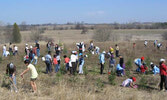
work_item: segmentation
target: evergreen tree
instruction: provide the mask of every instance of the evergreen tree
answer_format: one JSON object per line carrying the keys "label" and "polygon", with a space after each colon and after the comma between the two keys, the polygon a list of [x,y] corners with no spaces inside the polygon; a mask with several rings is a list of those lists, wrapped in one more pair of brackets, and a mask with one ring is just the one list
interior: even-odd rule
{"label": "evergreen tree", "polygon": [[14,22],[13,29],[13,42],[18,43],[22,42],[21,41],[21,36],[19,28],[17,24],[15,23]]}

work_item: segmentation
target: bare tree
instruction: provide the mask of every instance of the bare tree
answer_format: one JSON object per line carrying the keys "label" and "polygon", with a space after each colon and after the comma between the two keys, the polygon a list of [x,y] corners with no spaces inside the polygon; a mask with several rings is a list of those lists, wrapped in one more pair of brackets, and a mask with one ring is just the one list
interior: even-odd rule
{"label": "bare tree", "polygon": [[110,26],[105,25],[103,26],[96,26],[95,29],[93,39],[100,42],[104,42],[109,40],[110,38],[110,36],[112,32],[112,30]]}
{"label": "bare tree", "polygon": [[26,31],[27,30],[27,26],[25,21],[23,21],[20,25],[20,30],[22,31]]}
{"label": "bare tree", "polygon": [[38,40],[42,40],[43,36],[42,35],[43,31],[42,33],[38,27],[34,27],[31,31],[31,40],[33,41]]}

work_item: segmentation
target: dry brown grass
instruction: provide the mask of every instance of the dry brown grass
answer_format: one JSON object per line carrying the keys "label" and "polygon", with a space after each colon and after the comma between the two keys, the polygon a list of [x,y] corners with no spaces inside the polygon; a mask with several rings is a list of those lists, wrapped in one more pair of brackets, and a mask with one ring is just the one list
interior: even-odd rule
{"label": "dry brown grass", "polygon": [[[88,70],[88,74],[86,75],[69,76],[68,74],[57,76],[59,75],[53,74],[52,76],[44,74],[45,69],[45,65],[39,57],[39,62],[36,67],[39,72],[39,76],[37,81],[38,90],[38,94],[32,94],[30,91],[31,88],[29,84],[29,74],[25,74],[24,80],[21,79],[19,75],[25,68],[25,65],[23,64],[24,48],[24,44],[17,44],[19,48],[19,56],[3,58],[0,68],[1,72],[0,77],[0,85],[2,82],[5,72],[6,65],[10,62],[14,62],[17,67],[17,85],[19,89],[19,93],[12,93],[5,87],[0,87],[0,100],[13,100],[11,99],[18,100],[166,100],[166,92],[159,92],[157,85],[159,81],[159,75],[153,76],[150,74],[145,76],[149,79],[149,82],[146,84],[152,88],[145,89],[139,89],[124,88],[120,87],[122,81],[126,79],[128,76],[120,77],[116,77],[116,86],[111,86],[108,81],[108,76],[109,75],[105,74],[101,76],[99,73],[100,71],[98,63],[98,55],[92,55],[85,59],[85,66]],[[144,56],[157,64],[158,64],[160,58],[164,58],[167,59],[166,55],[165,46],[163,47],[161,51],[156,50],[153,46],[153,40],[149,44],[148,48],[144,48],[144,41],[136,41],[136,48],[133,52],[132,45],[133,42],[116,42],[108,41],[110,42],[100,43],[96,42],[94,44],[100,47],[102,52],[102,50],[108,51],[108,49],[111,45],[113,48],[116,43],[120,46],[120,53],[125,59],[125,63],[130,57],[132,60],[138,57]],[[69,43],[66,45],[69,51],[68,54],[69,56],[70,50],[76,49],[75,45],[74,40],[78,41],[82,41],[79,37],[81,36],[78,31],[71,31],[71,33],[68,31],[61,31],[60,30],[61,34],[55,33],[52,31],[48,31],[48,36],[56,38],[55,42],[57,42],[58,37],[62,42],[65,39],[67,39]],[[135,73],[136,65],[132,64],[133,67],[130,71],[130,76],[136,76],[138,84],[141,76],[141,75]],[[46,47],[45,42],[41,42],[41,54],[44,55],[46,54]],[[87,35],[83,35],[83,41],[88,41],[90,39],[91,33]],[[107,73],[108,65],[108,60],[105,66],[105,73]],[[97,85],[98,79],[100,79],[103,86]],[[28,38],[28,34],[25,32],[23,36],[24,37]],[[2,55],[2,49],[0,49],[0,55]],[[119,59],[116,59],[118,63]],[[90,42],[86,42],[87,44]]]}

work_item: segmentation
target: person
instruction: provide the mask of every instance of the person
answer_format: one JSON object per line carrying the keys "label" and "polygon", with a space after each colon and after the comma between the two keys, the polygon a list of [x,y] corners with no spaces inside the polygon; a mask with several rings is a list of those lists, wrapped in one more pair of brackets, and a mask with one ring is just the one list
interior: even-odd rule
{"label": "person", "polygon": [[145,39],[144,46],[147,47],[148,41],[146,40]]}
{"label": "person", "polygon": [[30,69],[31,73],[30,83],[33,91],[32,92],[36,93],[37,91],[37,87],[35,82],[38,76],[37,70],[36,69],[34,65],[30,64],[30,61],[29,60],[25,60],[24,62],[27,67],[27,69],[23,71],[20,75],[23,79],[23,75],[29,71]]}
{"label": "person", "polygon": [[100,54],[99,58],[101,67],[100,70],[100,74],[103,74],[104,67],[105,61],[105,56],[106,52],[104,51]]}
{"label": "person", "polygon": [[6,45],[4,45],[3,48],[3,52],[2,56],[5,57],[7,57],[6,50]]}
{"label": "person", "polygon": [[71,68],[70,69],[70,74],[75,74],[76,70],[75,71],[76,67],[75,69],[76,65],[77,57],[75,51],[72,51],[72,53],[70,59]]}
{"label": "person", "polygon": [[160,84],[160,90],[163,90],[163,86],[165,86],[166,93],[167,91],[167,66],[165,64],[165,59],[160,59],[160,66],[159,64],[160,68],[160,75],[161,79]]}
{"label": "person", "polygon": [[7,63],[6,71],[6,75],[9,75],[10,83],[10,87],[12,93],[13,90],[13,88],[15,92],[19,92],[17,91],[16,80],[16,67],[13,63],[9,63],[8,65]]}
{"label": "person", "polygon": [[40,54],[40,43],[39,45],[38,41],[36,41],[36,45],[35,45],[37,48],[37,55],[39,58]]}
{"label": "person", "polygon": [[112,57],[110,57],[109,62],[109,67],[108,74],[111,74],[111,71],[114,72],[114,67],[116,62],[114,58]]}
{"label": "person", "polygon": [[35,60],[34,64],[35,66],[38,62],[37,49],[38,48],[34,46],[32,50],[32,51],[34,55],[34,60]]}
{"label": "person", "polygon": [[143,63],[140,68],[141,72],[141,73],[145,74],[145,72],[148,68],[147,69],[146,63]]}
{"label": "person", "polygon": [[153,74],[155,75],[160,73],[160,70],[158,66],[154,65],[155,64],[151,62],[150,64]]}
{"label": "person", "polygon": [[83,74],[83,67],[85,60],[84,62],[84,57],[81,53],[80,55],[79,62],[79,74]]}
{"label": "person", "polygon": [[78,51],[79,49],[79,54],[82,53],[83,53],[83,44],[81,43],[76,43],[77,45]]}
{"label": "person", "polygon": [[59,55],[60,54],[60,50],[61,50],[58,44],[57,45],[56,43],[55,48],[56,55]]}
{"label": "person", "polygon": [[97,55],[101,54],[100,53],[100,48],[97,46],[95,46],[95,50]]}
{"label": "person", "polygon": [[25,54],[28,55],[29,55],[29,51],[28,44],[25,44]]}
{"label": "person", "polygon": [[115,48],[116,46],[116,57],[119,57],[119,47],[116,43]]}
{"label": "person", "polygon": [[136,43],[133,43],[133,49],[135,49],[136,45]]}
{"label": "person", "polygon": [[66,67],[66,71],[69,71],[69,64],[70,60],[65,54],[64,56],[64,64]]}
{"label": "person", "polygon": [[140,72],[140,68],[142,64],[143,61],[144,63],[144,57],[140,57],[142,58],[136,58],[134,61],[134,62],[138,68],[135,70],[138,72]]}
{"label": "person", "polygon": [[123,80],[122,86],[124,87],[137,88],[136,84],[135,86],[136,78],[134,77],[130,77],[132,78],[129,78],[124,81]]}
{"label": "person", "polygon": [[56,74],[58,71],[59,71],[57,57],[56,59],[57,55],[54,55],[53,60],[54,70]]}
{"label": "person", "polygon": [[17,53],[18,56],[18,48],[15,44],[14,46],[13,56],[14,54],[14,57]]}
{"label": "person", "polygon": [[124,59],[120,54],[119,59],[120,57],[119,63],[121,67],[125,69]]}
{"label": "person", "polygon": [[56,55],[56,57],[58,64],[58,71],[60,68],[61,60],[60,55]]}
{"label": "person", "polygon": [[112,56],[114,53],[114,48],[110,47],[109,50],[109,52]]}
{"label": "person", "polygon": [[51,51],[51,42],[48,41],[48,42],[46,46],[48,51]]}
{"label": "person", "polygon": [[160,50],[162,46],[162,44],[160,43],[157,44],[157,49],[159,49]]}
{"label": "person", "polygon": [[124,74],[124,68],[121,67],[120,64],[117,64],[116,70],[117,76],[123,76]]}
{"label": "person", "polygon": [[9,50],[11,56],[13,53],[12,47],[12,43],[10,41],[9,46]]}
{"label": "person", "polygon": [[31,50],[29,54],[29,59],[31,64],[32,63],[34,59],[35,55],[32,50]]}
{"label": "person", "polygon": [[156,47],[158,41],[156,39],[154,42],[154,47]]}
{"label": "person", "polygon": [[49,71],[50,74],[51,72],[52,67],[51,69],[52,66],[52,61],[51,52],[49,50],[48,54],[45,55],[45,59],[46,69],[46,73],[47,75]]}

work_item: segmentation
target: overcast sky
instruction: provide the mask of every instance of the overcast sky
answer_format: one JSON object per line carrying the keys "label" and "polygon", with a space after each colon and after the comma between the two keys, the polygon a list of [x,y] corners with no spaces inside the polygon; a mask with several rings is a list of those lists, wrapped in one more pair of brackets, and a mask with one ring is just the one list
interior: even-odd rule
{"label": "overcast sky", "polygon": [[86,23],[111,23],[115,22],[124,23],[137,21],[138,22],[166,22],[167,20],[167,0],[0,0],[0,21],[5,23],[9,23],[14,24],[12,23],[17,22],[19,24],[24,21],[29,24],[33,24],[52,23],[57,23],[61,24],[69,22],[79,22],[83,21]]}

